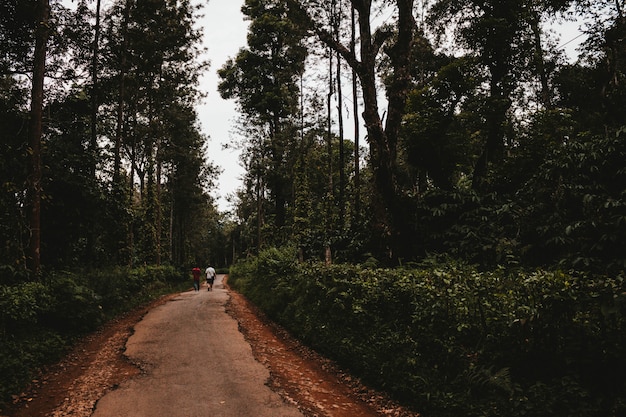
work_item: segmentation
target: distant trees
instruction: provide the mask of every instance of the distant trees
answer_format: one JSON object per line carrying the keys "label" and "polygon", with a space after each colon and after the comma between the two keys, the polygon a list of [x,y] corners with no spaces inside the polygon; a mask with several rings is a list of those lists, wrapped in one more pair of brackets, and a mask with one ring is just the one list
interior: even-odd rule
{"label": "distant trees", "polygon": [[[194,107],[199,97],[198,78],[207,65],[199,60],[200,32],[195,28],[196,8],[188,1],[153,0],[145,1],[119,0],[100,10],[100,2],[78,1],[75,10],[66,9],[59,2],[36,1],[3,3],[0,31],[3,40],[0,53],[0,124],[4,126],[0,148],[2,180],[0,237],[3,247],[0,263],[21,271],[28,259],[28,271],[37,276],[39,252],[43,268],[82,266],[207,262],[218,255],[209,241],[216,237],[199,231],[197,227],[218,229],[221,219],[209,194],[218,170],[204,159],[205,138],[199,131]],[[32,100],[27,89],[25,76],[34,71]],[[41,201],[41,228],[35,224],[36,201]],[[41,172],[37,174],[38,142],[41,146]],[[41,233],[41,251],[35,250],[39,229]]]}
{"label": "distant trees", "polygon": [[[565,181],[555,171],[555,159],[572,158],[575,146],[593,147],[601,159],[612,160],[622,151],[613,145],[599,151],[597,144],[621,134],[624,124],[618,109],[622,108],[624,33],[623,1],[530,0],[513,2],[440,0],[433,2],[394,1],[390,2],[355,1],[333,2],[286,0],[248,2],[279,13],[282,26],[293,28],[301,44],[307,39],[309,53],[322,44],[355,73],[369,150],[366,165],[346,167],[348,182],[337,181],[351,196],[359,195],[360,173],[367,179],[366,222],[350,223],[347,228],[331,220],[333,237],[319,232],[315,220],[320,212],[313,196],[320,192],[309,174],[298,173],[292,159],[274,160],[272,172],[294,172],[293,189],[298,191],[284,201],[298,215],[284,218],[282,239],[273,239],[267,244],[279,244],[287,240],[300,245],[304,236],[318,243],[308,247],[308,256],[321,257],[327,241],[340,259],[362,260],[370,254],[390,264],[442,252],[487,265],[505,262],[574,263],[582,268],[607,265],[600,250],[579,246],[582,236],[570,239],[584,217],[576,216],[555,220],[555,213],[563,213],[564,207],[598,220],[588,209],[590,194],[610,207],[623,198],[596,191],[614,188],[594,175],[594,192],[561,202],[559,192],[544,194],[547,177],[556,188]],[[583,60],[569,64],[547,27],[553,22],[574,17],[588,22]],[[312,150],[322,145],[324,124],[309,123],[287,133],[286,152],[299,152],[299,168],[316,163]],[[246,77],[242,75],[235,96],[256,100],[252,94],[263,89],[260,85],[246,86]],[[335,120],[331,134],[339,138],[325,154],[341,153],[342,119]],[[342,203],[335,200],[325,215],[324,224],[333,216],[341,217]],[[305,103],[303,120],[312,120],[323,110]],[[618,209],[600,222],[616,222],[606,230],[620,230]],[[315,83],[320,96],[333,93],[336,84]],[[350,36],[351,27],[336,28],[339,22],[349,23],[353,14],[356,36]],[[264,65],[287,70],[267,53]],[[340,156],[328,167],[341,178]],[[264,197],[249,192],[240,207]],[[256,226],[269,236],[274,222],[260,223]],[[609,232],[596,238],[616,242],[623,238]],[[264,143],[263,130],[252,130],[255,143]],[[579,161],[572,170],[584,169],[589,160]],[[619,178],[617,166],[602,165]],[[613,253],[612,266],[618,265],[623,257]],[[255,42],[253,15],[250,50]],[[289,81],[301,77],[299,66]],[[304,97],[306,91],[290,90]],[[222,72],[238,67],[232,63]]]}
{"label": "distant trees", "polygon": [[35,42],[33,59],[32,80],[29,132],[29,158],[30,156],[27,196],[27,206],[30,212],[29,227],[30,240],[27,261],[29,269],[35,276],[39,276],[41,272],[41,196],[42,191],[41,186],[42,177],[41,156],[42,127],[44,91],[44,83],[46,64],[47,45],[49,34],[49,24],[50,8],[48,0],[40,0],[35,5],[34,36]]}
{"label": "distant trees", "polygon": [[[267,238],[276,241],[284,240],[287,233],[282,229],[286,226],[288,203],[292,198],[294,165],[297,161],[296,144],[299,121],[299,78],[304,71],[304,61],[306,57],[306,48],[302,42],[303,33],[286,18],[286,8],[281,4],[255,0],[247,0],[242,9],[243,13],[251,19],[247,48],[241,50],[235,58],[228,61],[218,72],[222,80],[218,88],[223,98],[236,98],[247,125],[243,129],[252,139],[246,147],[244,161],[249,173],[249,192],[254,193],[256,209],[250,214],[256,218],[256,236],[254,246],[261,247]],[[273,231],[270,238],[263,230],[266,224],[270,224]]]}

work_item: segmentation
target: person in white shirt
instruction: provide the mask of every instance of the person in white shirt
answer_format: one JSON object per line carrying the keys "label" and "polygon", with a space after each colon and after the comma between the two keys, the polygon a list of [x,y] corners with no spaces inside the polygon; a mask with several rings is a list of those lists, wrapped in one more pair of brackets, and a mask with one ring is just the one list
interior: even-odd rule
{"label": "person in white shirt", "polygon": [[206,280],[208,288],[208,291],[211,291],[212,289],[216,274],[216,273],[215,269],[211,266],[210,266],[205,270],[206,276]]}

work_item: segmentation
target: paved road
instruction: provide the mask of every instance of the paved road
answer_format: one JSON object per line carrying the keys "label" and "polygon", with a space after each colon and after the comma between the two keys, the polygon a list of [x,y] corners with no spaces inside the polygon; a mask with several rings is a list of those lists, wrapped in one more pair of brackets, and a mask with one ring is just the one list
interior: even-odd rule
{"label": "paved road", "polygon": [[182,293],[173,300],[149,312],[135,328],[135,334],[128,340],[126,354],[134,361],[141,364],[145,373],[125,383],[99,400],[93,416],[98,417],[124,416],[129,417],[290,417],[303,416],[295,406],[284,403],[278,394],[271,391],[265,384],[269,377],[267,369],[254,360],[250,347],[238,330],[237,322],[224,311],[229,296],[222,283],[223,276],[218,275],[213,291],[208,292],[205,286],[199,292],[191,291]]}

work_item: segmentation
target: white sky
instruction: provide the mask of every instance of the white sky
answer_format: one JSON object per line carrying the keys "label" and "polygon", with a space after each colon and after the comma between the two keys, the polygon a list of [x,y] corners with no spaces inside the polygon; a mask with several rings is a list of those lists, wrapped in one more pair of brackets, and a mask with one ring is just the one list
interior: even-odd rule
{"label": "white sky", "polygon": [[219,178],[216,198],[219,210],[225,211],[231,208],[226,199],[228,195],[233,193],[241,184],[241,178],[244,172],[239,160],[239,153],[234,149],[223,150],[223,145],[230,143],[234,135],[233,131],[238,114],[233,100],[223,100],[217,90],[219,79],[217,72],[229,58],[234,58],[239,50],[246,45],[248,22],[243,20],[244,17],[240,10],[245,0],[209,0],[202,9],[203,19],[197,23],[204,33],[204,44],[208,49],[207,56],[211,63],[210,70],[202,77],[200,89],[208,95],[201,105],[197,108],[202,132],[210,137],[208,147],[208,157],[211,162],[221,167],[222,173]]}

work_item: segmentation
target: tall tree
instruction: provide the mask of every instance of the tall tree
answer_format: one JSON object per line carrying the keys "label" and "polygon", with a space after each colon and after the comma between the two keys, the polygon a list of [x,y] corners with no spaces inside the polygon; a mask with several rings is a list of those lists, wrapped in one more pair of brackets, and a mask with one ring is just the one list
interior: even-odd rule
{"label": "tall tree", "polygon": [[[345,166],[345,153],[344,134],[343,103],[342,74],[342,64],[340,54],[336,52],[337,56],[336,71],[337,98],[339,149],[339,191],[338,202],[340,211],[339,220],[339,227],[343,228],[345,221],[345,195],[346,189]],[[341,31],[343,16],[343,2],[340,0],[337,8],[334,27],[335,37],[339,43],[341,40]]]}
{"label": "tall tree", "polygon": [[519,68],[524,20],[521,17],[524,6],[523,2],[515,1],[504,2],[479,0],[467,2],[452,0],[440,0],[436,6],[435,17],[450,22],[449,18],[461,20],[458,29],[459,39],[463,45],[475,49],[481,63],[488,72],[488,82],[489,90],[485,102],[484,145],[475,165],[473,176],[473,187],[479,189],[484,188],[490,164],[501,161],[504,155],[504,135],[508,112],[512,103],[512,93],[515,87],[516,72]]}
{"label": "tall tree", "polygon": [[[279,231],[286,225],[287,202],[291,200],[291,168],[294,158],[289,156],[290,143],[296,138],[299,90],[298,82],[303,71],[306,48],[301,44],[302,32],[286,18],[286,9],[281,3],[265,0],[247,0],[242,8],[243,13],[251,19],[248,38],[248,48],[240,50],[236,57],[228,61],[218,72],[221,79],[219,90],[222,97],[236,99],[242,112],[248,117],[249,122],[257,125],[264,133],[264,140],[251,142],[250,145],[262,147],[256,152],[248,153],[256,158],[266,156],[267,168],[264,172],[255,169],[255,175],[264,175],[256,179],[257,187],[262,184],[267,187],[271,201],[273,223]],[[262,209],[261,201],[258,201],[258,216],[266,212]],[[259,189],[256,197],[261,198],[263,191]],[[253,166],[258,166],[261,161],[257,161]],[[258,222],[264,222],[259,216]]]}
{"label": "tall tree", "polygon": [[48,0],[39,0],[36,7],[35,22],[35,45],[33,62],[31,100],[30,123],[29,155],[31,160],[29,173],[28,204],[30,208],[30,219],[29,223],[30,235],[29,253],[28,260],[29,269],[34,276],[39,276],[41,271],[41,182],[42,178],[41,155],[42,128],[44,93],[44,85],[47,47],[49,32],[50,5]]}
{"label": "tall tree", "polygon": [[[467,1],[451,0],[438,0],[431,9],[430,20],[440,33],[453,27],[456,40],[460,46],[476,57],[479,68],[484,69],[488,87],[484,100],[484,123],[481,129],[483,145],[474,165],[472,184],[475,189],[482,190],[488,187],[490,167],[501,165],[505,154],[506,141],[513,143],[510,114],[515,105],[515,91],[525,82],[538,79],[541,85],[541,93],[539,101],[546,107],[551,107],[551,94],[542,43],[541,17],[547,13],[552,14],[565,9],[570,2],[566,0],[540,1],[535,0],[513,1],[478,0]],[[529,74],[529,67],[533,72]]]}
{"label": "tall tree", "polygon": [[[360,223],[360,216],[361,212],[360,201],[360,185],[361,181],[360,172],[360,123],[359,110],[358,79],[355,69],[351,68],[352,86],[353,117],[354,121],[354,183],[354,199],[353,203],[354,207],[354,211],[355,223]],[[351,7],[351,14],[350,43],[349,47],[350,53],[356,56],[356,22],[355,9]]]}
{"label": "tall tree", "polygon": [[[329,27],[315,17],[319,15],[318,4],[293,0],[286,0],[291,8],[293,18],[310,30],[324,43],[339,53],[358,76],[362,90],[364,107],[363,116],[367,131],[370,150],[370,160],[374,176],[374,189],[372,195],[373,225],[376,230],[375,240],[381,244],[379,249],[392,258],[398,256],[398,252],[401,247],[400,238],[403,222],[396,177],[398,136],[410,86],[410,57],[415,28],[413,13],[413,0],[396,0],[388,3],[394,8],[396,18],[393,22],[374,29],[372,25],[373,17],[372,0],[351,0],[351,7],[358,12],[359,44],[359,52],[337,41]],[[380,111],[376,69],[378,60],[383,52],[389,60],[391,71],[389,86],[387,92],[388,105],[384,123]]]}
{"label": "tall tree", "polygon": [[[144,255],[150,258],[150,262],[160,263],[164,255],[172,252],[163,244],[170,241],[164,219],[169,210],[164,206],[162,185],[172,168],[172,163],[165,158],[167,148],[179,141],[178,134],[165,128],[172,122],[171,117],[178,117],[181,113],[168,110],[177,106],[186,108],[194,105],[198,95],[197,86],[199,74],[205,64],[198,61],[200,34],[194,25],[196,7],[189,1],[151,0],[134,3],[122,0],[114,10],[120,13],[118,31],[114,33],[112,40],[117,51],[117,83],[119,95],[117,107],[118,115],[115,149],[125,149],[133,171],[128,177],[132,191],[136,175],[140,183],[141,209],[138,213],[144,220],[141,226],[141,241],[133,240]],[[115,160],[115,171],[119,170],[119,160]],[[116,158],[120,158],[117,150]]]}
{"label": "tall tree", "polygon": [[90,152],[92,153],[93,165],[92,173],[95,177],[96,167],[97,139],[98,108],[99,104],[99,96],[98,92],[99,88],[98,82],[99,70],[98,60],[99,62],[100,24],[101,0],[96,0],[95,12],[94,35],[92,47],[91,72],[91,107]]}

